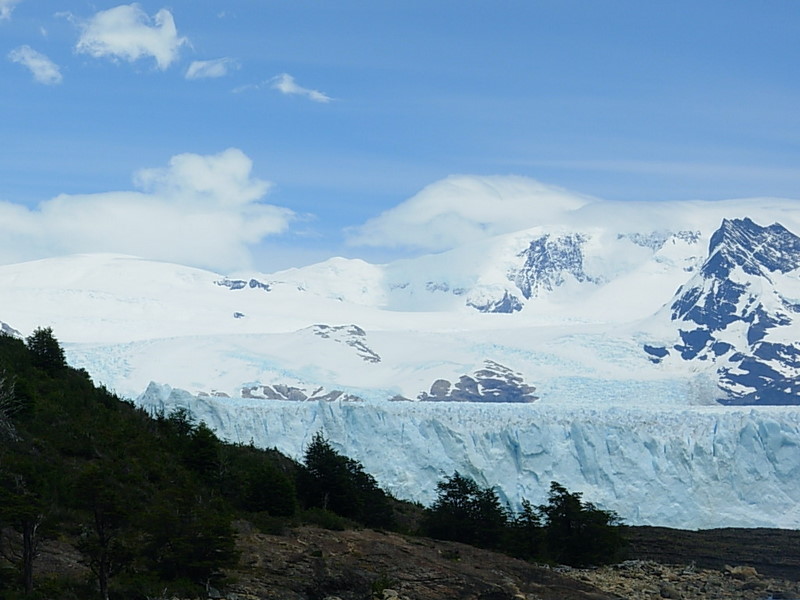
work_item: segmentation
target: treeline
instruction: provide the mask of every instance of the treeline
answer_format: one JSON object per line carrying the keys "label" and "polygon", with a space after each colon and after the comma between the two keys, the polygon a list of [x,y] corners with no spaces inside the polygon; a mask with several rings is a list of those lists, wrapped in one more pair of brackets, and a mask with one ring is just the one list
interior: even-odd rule
{"label": "treeline", "polygon": [[[304,522],[334,529],[356,526],[405,530],[497,549],[523,558],[561,562],[606,562],[611,554],[590,553],[584,558],[570,544],[587,548],[587,537],[604,537],[615,520],[559,486],[552,489],[550,505],[534,508],[527,504],[519,515],[503,509],[493,491],[481,488],[457,474],[439,483],[439,500],[426,510],[399,501],[386,494],[358,462],[338,453],[321,434],[314,435],[301,464],[276,451],[220,441],[204,423],[196,423],[186,410],[152,416],[93,383],[86,371],[70,368],[51,329],[39,329],[24,341],[0,334],[0,597],[7,599],[153,598],[176,595],[197,597],[209,586],[224,585],[226,570],[237,563],[234,523],[242,519],[271,534]],[[78,550],[91,576],[88,580],[33,575],[44,540],[63,540]]]}
{"label": "treeline", "polygon": [[522,509],[517,513],[502,505],[496,492],[491,488],[483,488],[473,481],[456,472],[437,484],[437,499],[426,512],[423,523],[423,532],[434,538],[452,540],[499,551],[527,560],[576,566],[580,567],[615,562],[623,558],[625,544],[618,516],[613,512],[602,510],[590,503],[583,501],[581,493],[572,493],[557,482],[551,482],[547,504],[534,506],[527,500],[522,500]]}

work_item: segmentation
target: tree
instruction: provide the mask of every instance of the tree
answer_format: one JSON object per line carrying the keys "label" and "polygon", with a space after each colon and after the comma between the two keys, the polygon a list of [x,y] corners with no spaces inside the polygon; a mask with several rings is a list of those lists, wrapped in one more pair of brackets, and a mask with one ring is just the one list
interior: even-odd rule
{"label": "tree", "polygon": [[625,545],[619,528],[620,522],[619,518],[615,513],[599,509],[591,503],[583,502],[580,493],[572,493],[557,482],[551,482],[547,504],[538,507],[545,520],[547,554],[552,560],[574,566],[587,566],[612,562],[619,558]]}
{"label": "tree", "polygon": [[192,486],[189,480],[177,480],[167,489],[155,496],[148,507],[146,519],[140,525],[146,536],[146,554],[150,569],[166,580],[172,581],[184,579],[200,585],[220,577],[221,569],[234,565],[238,557],[235,547],[235,540],[230,517],[223,503],[216,499],[212,499]]}
{"label": "tree", "polygon": [[15,440],[18,438],[12,419],[12,417],[22,410],[24,404],[16,393],[16,378],[6,374],[5,370],[0,370],[0,435],[4,435]]}
{"label": "tree", "polygon": [[319,431],[313,437],[304,455],[304,463],[305,469],[301,471],[298,480],[298,490],[307,507],[317,507],[334,512],[342,516],[355,519],[369,526],[378,527],[390,526],[393,520],[392,511],[385,493],[381,490],[372,476],[365,472],[363,466],[358,462],[337,452]]}
{"label": "tree", "polygon": [[214,433],[205,423],[201,423],[194,427],[190,434],[183,452],[183,460],[187,467],[201,476],[205,480],[212,483],[218,475],[219,469],[219,454],[221,443]]}
{"label": "tree", "polygon": [[543,557],[544,530],[540,513],[528,500],[522,498],[522,510],[510,519],[508,527],[508,538],[506,543],[507,549],[513,556],[528,560],[534,560]]}
{"label": "tree", "polygon": [[78,547],[89,559],[89,567],[96,576],[101,598],[108,600],[109,594],[110,578],[132,561],[132,551],[125,539],[125,534],[131,523],[131,517],[136,514],[138,488],[136,480],[131,480],[124,465],[114,464],[107,459],[87,464],[79,474],[75,484],[75,496],[79,508],[89,511],[90,517],[90,524],[84,527]]}
{"label": "tree", "polygon": [[41,527],[48,513],[48,504],[45,499],[44,489],[46,486],[41,468],[30,458],[21,454],[4,457],[5,468],[0,473],[0,522],[8,523],[18,531],[19,536],[16,549],[12,543],[2,551],[8,561],[19,563],[23,588],[28,595],[33,591],[33,565],[38,553],[41,536]]}
{"label": "tree", "polygon": [[220,489],[231,501],[237,507],[253,513],[265,512],[273,516],[290,516],[295,514],[297,506],[296,490],[293,479],[279,468],[266,451],[250,446],[223,445],[221,449],[220,456],[221,473],[220,482]]}
{"label": "tree", "polygon": [[484,547],[497,547],[502,537],[507,521],[507,515],[495,491],[491,488],[482,488],[473,480],[463,476],[457,471],[452,475],[437,483],[437,498],[433,504],[426,512],[423,527],[431,537],[456,541]]}
{"label": "tree", "polygon": [[57,371],[66,367],[66,361],[63,349],[54,335],[51,327],[37,328],[31,335],[26,338],[26,344],[31,354],[33,365],[38,367],[52,374]]}

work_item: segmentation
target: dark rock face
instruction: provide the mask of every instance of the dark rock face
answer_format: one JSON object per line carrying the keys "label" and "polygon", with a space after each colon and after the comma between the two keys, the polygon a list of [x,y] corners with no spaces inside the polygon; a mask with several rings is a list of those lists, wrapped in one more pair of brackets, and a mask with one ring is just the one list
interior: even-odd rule
{"label": "dark rock face", "polygon": [[635,245],[648,248],[655,252],[659,250],[671,239],[680,240],[691,244],[695,244],[699,242],[701,235],[700,231],[683,230],[678,232],[664,231],[655,231],[647,234],[641,233],[636,233],[618,234],[616,239],[627,239]]}
{"label": "dark rock face", "polygon": [[231,290],[239,290],[248,288],[255,289],[260,289],[269,292],[272,288],[268,283],[264,283],[252,278],[248,281],[237,279],[224,278],[224,279],[214,282],[219,286],[228,288]]}
{"label": "dark rock face", "polygon": [[432,385],[429,393],[424,392],[417,397],[422,401],[528,403],[536,401],[538,397],[534,395],[535,388],[525,383],[521,375],[496,362],[487,360],[484,368],[477,371],[471,375],[462,375],[456,384],[444,379],[436,380]]}
{"label": "dark rock face", "polygon": [[488,313],[504,313],[508,314],[522,310],[523,305],[518,298],[506,290],[502,298],[493,300],[488,300],[484,302],[468,301],[467,305],[481,312]]}
{"label": "dark rock face", "polygon": [[244,398],[253,398],[269,400],[277,400],[297,402],[316,401],[331,402],[335,401],[356,402],[363,402],[362,398],[344,392],[340,390],[325,391],[324,389],[318,388],[311,391],[297,387],[280,384],[272,385],[254,385],[242,387],[241,396]]}
{"label": "dark rock face", "polygon": [[8,325],[7,323],[0,321],[0,335],[6,335],[17,338],[21,339],[23,337],[21,333],[17,330]]}
{"label": "dark rock face", "polygon": [[583,247],[587,240],[583,234],[574,233],[553,238],[548,234],[531,241],[529,247],[519,255],[524,261],[522,267],[508,276],[513,281],[526,299],[538,296],[542,291],[551,291],[563,284],[566,276],[570,275],[580,282],[600,283],[597,279],[590,276],[584,270],[584,260]]}
{"label": "dark rock face", "polygon": [[366,362],[377,363],[381,362],[381,357],[368,346],[366,342],[366,332],[361,328],[355,325],[332,326],[323,324],[318,324],[311,327],[314,334],[324,339],[329,339],[353,348],[359,356]]}
{"label": "dark rock face", "polygon": [[[790,336],[782,335],[771,341],[769,335],[791,325],[798,310],[797,302],[782,296],[778,278],[800,269],[800,238],[778,223],[763,227],[746,218],[723,221],[719,229],[711,236],[708,258],[693,278],[679,289],[670,307],[672,320],[678,324],[681,342],[671,348],[684,360],[712,361],[719,365],[720,402],[726,404],[800,404],[800,393],[795,382],[800,373],[800,342],[785,342]],[[660,362],[671,350],[646,345],[645,350],[653,362]]]}

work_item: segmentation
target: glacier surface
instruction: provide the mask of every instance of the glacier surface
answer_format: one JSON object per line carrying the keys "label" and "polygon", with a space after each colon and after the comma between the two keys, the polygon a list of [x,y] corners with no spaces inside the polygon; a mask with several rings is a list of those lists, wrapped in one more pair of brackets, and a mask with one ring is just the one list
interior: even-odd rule
{"label": "glacier surface", "polygon": [[717,406],[684,408],[615,407],[600,409],[523,404],[486,404],[415,402],[295,402],[235,398],[201,397],[164,385],[151,384],[136,402],[153,413],[182,407],[230,441],[276,448],[298,460],[313,435],[320,430],[338,450],[362,462],[379,483],[396,496],[429,504],[435,497],[436,482],[456,470],[485,486],[493,486],[510,506],[518,507],[523,497],[536,504],[544,501],[551,480],[557,481],[603,508],[616,511],[628,524],[667,526],[692,529],[734,526],[800,528],[800,409],[783,407],[737,408]]}
{"label": "glacier surface", "polygon": [[684,203],[665,214],[650,205],[630,203],[616,210],[581,207],[570,221],[479,240],[443,253],[379,265],[341,258],[272,274],[221,274],[118,255],[86,255],[0,266],[0,328],[12,334],[50,325],[64,345],[70,364],[87,369],[95,380],[155,411],[184,406],[230,440],[276,447],[297,458],[313,433],[321,429],[341,451],[358,459],[396,496],[431,502],[438,479],[457,470],[497,489],[513,507],[523,498],[540,503],[553,479],[633,523],[693,528],[730,526],[800,527],[800,439],[800,236],[800,216],[794,202],[763,199],[757,202]]}

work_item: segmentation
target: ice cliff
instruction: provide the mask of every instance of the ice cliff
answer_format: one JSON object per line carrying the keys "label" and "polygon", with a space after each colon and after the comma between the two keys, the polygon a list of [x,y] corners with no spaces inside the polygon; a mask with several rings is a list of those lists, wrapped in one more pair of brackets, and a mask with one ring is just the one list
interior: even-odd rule
{"label": "ice cliff", "polygon": [[734,526],[800,528],[800,410],[793,408],[739,409],[719,406],[687,409],[604,408],[566,408],[528,404],[494,404],[387,402],[298,402],[201,397],[153,383],[137,402],[151,411],[167,411],[183,406],[228,440],[276,448],[298,459],[314,432],[322,431],[340,451],[362,462],[384,487],[398,497],[429,504],[435,496],[436,481],[456,470],[496,489],[513,508],[525,497],[535,504],[543,501],[551,479],[560,482],[603,508],[614,510],[629,524],[648,524],[692,529]]}

